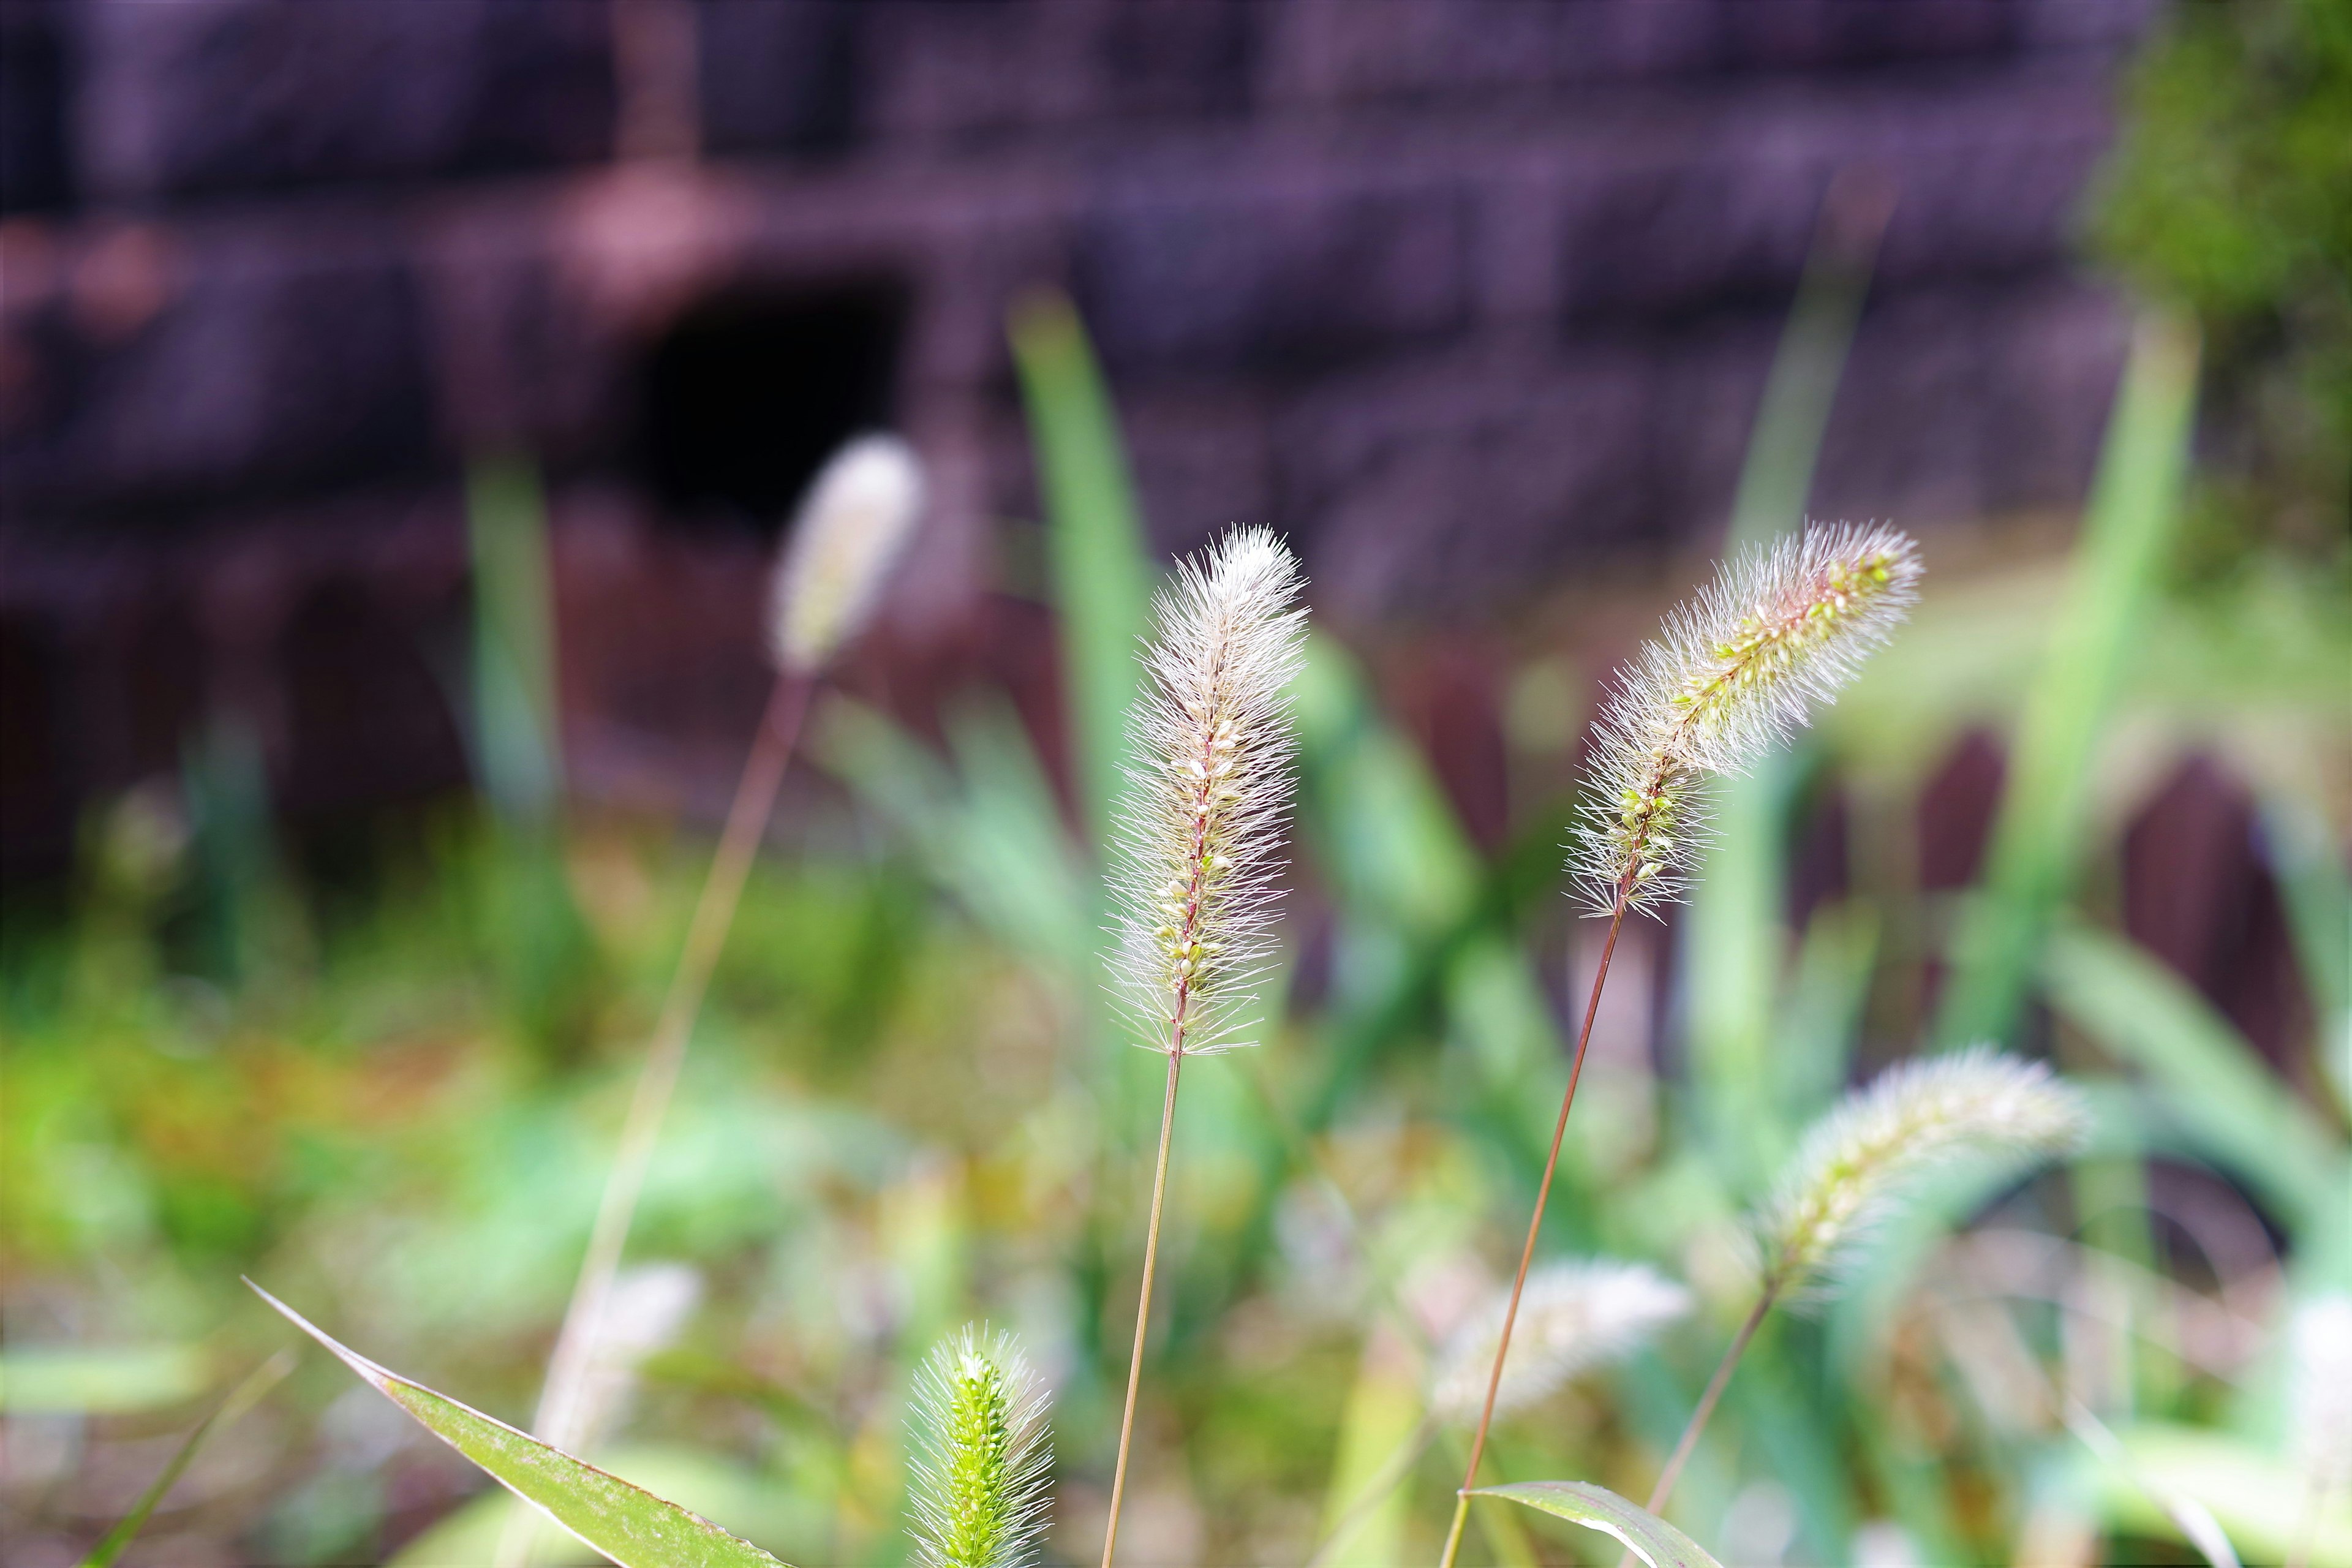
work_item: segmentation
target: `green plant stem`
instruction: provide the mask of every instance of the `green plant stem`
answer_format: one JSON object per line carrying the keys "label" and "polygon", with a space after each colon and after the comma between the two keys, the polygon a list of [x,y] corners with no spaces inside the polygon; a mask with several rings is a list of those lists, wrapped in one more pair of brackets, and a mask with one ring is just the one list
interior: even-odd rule
{"label": "green plant stem", "polygon": [[[613,1168],[607,1178],[583,1262],[558,1337],[534,1423],[534,1433],[549,1446],[570,1453],[582,1439],[587,1413],[583,1403],[597,1338],[661,1125],[674,1091],[698,1012],[807,711],[814,681],[779,673],[745,763],[722,836],[697,903],[656,1029],[626,1112]],[[537,1521],[527,1510],[516,1509],[500,1538],[496,1568],[515,1568],[527,1562]]]}
{"label": "green plant stem", "polygon": [[1612,957],[1627,908],[1632,884],[1630,874],[1620,888],[1575,1047],[1570,1069],[1498,1341],[1481,1415],[1474,1435],[1465,1476],[1441,1560],[1441,1568],[1453,1568],[1467,1521],[1470,1490],[1475,1488],[1524,1285],[1528,1272]]}
{"label": "green plant stem", "polygon": [[1436,1418],[1426,1415],[1374,1475],[1305,1564],[1305,1568],[1324,1568],[1332,1555],[1343,1546],[1370,1513],[1387,1499],[1427,1449],[1437,1433]]}
{"label": "green plant stem", "polygon": [[1777,1300],[1780,1284],[1777,1277],[1768,1279],[1753,1308],[1739,1328],[1710,1379],[1644,1506],[1654,1515],[1663,1508],[1723,1394],[1738,1363]]}
{"label": "green plant stem", "polygon": [[1182,1006],[1180,999],[1176,1021],[1172,1024],[1162,1117],[1160,1132],[1138,1313],[1116,1463],[1102,1568],[1110,1568],[1115,1550],[1148,1325],[1180,1073],[1183,1052]]}

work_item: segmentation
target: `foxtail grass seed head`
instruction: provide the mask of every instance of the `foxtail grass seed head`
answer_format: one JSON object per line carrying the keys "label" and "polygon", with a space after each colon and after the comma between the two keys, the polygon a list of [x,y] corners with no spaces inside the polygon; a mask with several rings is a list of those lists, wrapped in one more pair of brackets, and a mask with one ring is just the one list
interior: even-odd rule
{"label": "foxtail grass seed head", "polygon": [[1704,785],[1714,775],[1740,773],[1833,698],[1915,602],[1921,568],[1913,541],[1891,527],[1809,524],[1801,537],[1726,562],[1713,584],[1668,616],[1660,637],[1619,672],[1595,727],[1592,782],[1579,822],[1571,865],[1591,910],[1605,916],[1618,906],[1651,910],[1679,897],[1705,835]]}
{"label": "foxtail grass seed head", "polygon": [[1132,740],[1137,763],[1118,830],[1118,992],[1146,1045],[1198,1055],[1248,1043],[1236,1037],[1256,979],[1270,958],[1280,830],[1291,791],[1295,742],[1286,689],[1300,663],[1305,611],[1292,606],[1302,581],[1291,552],[1266,529],[1238,527],[1199,555],[1183,561],[1155,605],[1155,638],[1144,656],[1150,687],[1138,705]]}
{"label": "foxtail grass seed head", "polygon": [[[1532,1405],[1589,1369],[1631,1355],[1692,1308],[1690,1292],[1645,1266],[1604,1258],[1548,1265],[1528,1275],[1495,1404],[1496,1415]],[[1480,1414],[1507,1306],[1507,1291],[1499,1289],[1451,1335],[1439,1355],[1431,1383],[1431,1410],[1442,1419],[1462,1425],[1475,1422]]]}
{"label": "foxtail grass seed head", "polygon": [[2324,1497],[2352,1487],[2352,1295],[2331,1291],[2298,1305],[2290,1325],[2290,1452],[2313,1490]]}
{"label": "foxtail grass seed head", "polygon": [[2023,1162],[2063,1153],[2078,1146],[2087,1128],[2088,1115],[2079,1095],[2041,1065],[1980,1047],[1896,1065],[1823,1116],[1805,1135],[1759,1226],[1766,1279],[1778,1289],[1799,1290],[1831,1268],[1873,1226],[1888,1217],[1917,1177],[1970,1157]]}
{"label": "foxtail grass seed head", "polygon": [[886,583],[914,532],[923,505],[925,486],[919,459],[907,443],[894,435],[872,434],[855,438],[838,450],[813,481],[798,510],[772,584],[772,635],[774,656],[787,673],[807,677],[824,668],[871,617]]}
{"label": "foxtail grass seed head", "polygon": [[912,1500],[918,1562],[925,1568],[1018,1568],[1034,1563],[1046,1512],[1051,1452],[1044,1386],[1010,1336],[969,1326],[939,1346],[917,1373],[915,1391],[919,1437],[914,1462]]}

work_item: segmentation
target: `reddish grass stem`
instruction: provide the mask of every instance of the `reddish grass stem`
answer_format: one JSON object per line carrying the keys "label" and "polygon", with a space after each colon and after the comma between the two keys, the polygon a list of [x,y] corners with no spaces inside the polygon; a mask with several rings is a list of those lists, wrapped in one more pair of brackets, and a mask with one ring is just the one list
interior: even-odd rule
{"label": "reddish grass stem", "polygon": [[1628,905],[1632,883],[1630,876],[1621,884],[1577,1041],[1570,1070],[1497,1344],[1481,1415],[1472,1441],[1468,1461],[1441,1561],[1441,1568],[1453,1568],[1467,1520],[1470,1493],[1481,1461],[1525,1281],[1528,1273],[1596,1016],[1615,945]]}
{"label": "reddish grass stem", "polygon": [[1165,1094],[1157,1155],[1138,1313],[1116,1463],[1108,1523],[1101,1568],[1112,1568],[1146,1340],[1181,1066],[1183,1058],[1181,1012],[1172,1027]]}

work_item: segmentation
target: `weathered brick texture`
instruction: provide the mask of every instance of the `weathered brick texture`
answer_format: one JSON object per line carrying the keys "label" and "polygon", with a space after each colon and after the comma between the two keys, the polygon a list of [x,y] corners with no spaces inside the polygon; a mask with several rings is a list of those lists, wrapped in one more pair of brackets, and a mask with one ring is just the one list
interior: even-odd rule
{"label": "weathered brick texture", "polygon": [[[878,406],[931,455],[941,501],[897,634],[909,660],[972,648],[995,521],[1036,510],[1002,332],[1007,305],[1040,283],[1073,292],[1118,383],[1152,529],[1171,547],[1238,517],[1289,530],[1329,610],[1466,622],[1507,613],[1584,563],[1703,541],[1721,522],[1767,366],[1830,182],[1865,168],[1896,195],[1815,494],[1820,509],[1937,527],[2080,499],[2122,345],[2115,307],[2069,260],[2069,229],[2106,138],[2114,64],[2147,16],[2136,0],[993,0],[890,5],[755,0],[5,0],[0,153],[0,501],[5,501],[5,681],[28,732],[9,749],[72,781],[9,784],[53,829],[67,800],[152,767],[139,744],[86,740],[53,682],[88,647],[134,662],[150,642],[89,631],[163,599],[76,560],[170,547],[183,599],[278,597],[228,621],[420,626],[439,593],[376,587],[355,567],[390,530],[462,582],[457,469],[471,452],[537,453],[584,538],[702,520],[771,525],[817,448]],[[579,728],[634,757],[686,756],[730,720],[599,686],[617,662],[583,645],[566,653]],[[309,712],[268,646],[201,659],[198,696]],[[753,678],[755,605],[716,597],[698,632],[739,638]],[[828,300],[889,300],[871,330],[813,331]],[[330,745],[318,719],[270,730],[279,747]],[[374,602],[301,612],[328,578]],[[679,571],[661,602],[688,616],[699,576]],[[272,763],[288,781],[329,777],[288,751]],[[712,348],[712,322],[740,321],[742,353]],[[183,628],[209,649],[223,617],[207,610]],[[761,437],[771,408],[800,438]]]}

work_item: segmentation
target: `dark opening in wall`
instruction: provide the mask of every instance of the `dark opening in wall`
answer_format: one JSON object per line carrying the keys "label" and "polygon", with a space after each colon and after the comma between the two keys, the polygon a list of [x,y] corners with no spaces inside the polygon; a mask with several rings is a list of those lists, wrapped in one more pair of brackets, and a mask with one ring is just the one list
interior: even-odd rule
{"label": "dark opening in wall", "polygon": [[891,424],[907,304],[904,290],[884,283],[860,283],[814,289],[733,291],[704,302],[682,316],[648,356],[642,380],[641,454],[646,479],[667,508],[685,517],[723,517],[771,535],[781,529],[786,510],[829,453],[851,434]]}
{"label": "dark opening in wall", "polygon": [[52,0],[7,0],[0,5],[0,214],[54,210],[68,206],[72,194],[67,132],[68,75],[59,6]]}

